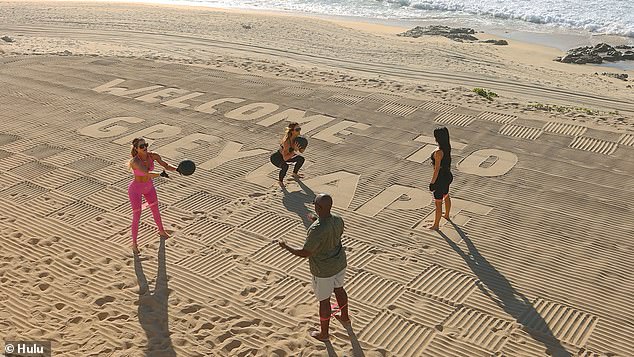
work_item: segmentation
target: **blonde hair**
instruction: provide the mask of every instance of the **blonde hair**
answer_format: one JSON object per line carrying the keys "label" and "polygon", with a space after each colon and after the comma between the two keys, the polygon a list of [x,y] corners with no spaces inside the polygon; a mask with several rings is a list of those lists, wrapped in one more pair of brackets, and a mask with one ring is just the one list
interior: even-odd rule
{"label": "blonde hair", "polygon": [[131,158],[128,163],[129,168],[132,168],[132,162],[137,155],[138,153],[137,147],[138,147],[139,142],[145,140],[142,138],[134,138],[132,142],[131,153]]}
{"label": "blonde hair", "polygon": [[292,123],[289,123],[286,129],[282,140],[281,139],[281,144],[283,144],[290,139],[292,133],[299,124],[300,123],[294,122],[290,122]]}

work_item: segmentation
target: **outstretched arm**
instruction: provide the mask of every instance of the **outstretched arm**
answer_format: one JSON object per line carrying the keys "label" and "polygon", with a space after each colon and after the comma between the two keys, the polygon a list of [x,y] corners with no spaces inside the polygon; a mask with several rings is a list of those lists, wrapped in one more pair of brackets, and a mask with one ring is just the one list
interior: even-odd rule
{"label": "outstretched arm", "polygon": [[291,254],[304,258],[310,257],[313,254],[309,251],[304,249],[296,249],[289,246],[285,243],[285,242],[281,241],[278,243],[280,247],[290,252]]}
{"label": "outstretched arm", "polygon": [[162,166],[167,170],[172,171],[176,171],[177,168],[163,161],[160,155],[156,153],[152,153],[154,159]]}

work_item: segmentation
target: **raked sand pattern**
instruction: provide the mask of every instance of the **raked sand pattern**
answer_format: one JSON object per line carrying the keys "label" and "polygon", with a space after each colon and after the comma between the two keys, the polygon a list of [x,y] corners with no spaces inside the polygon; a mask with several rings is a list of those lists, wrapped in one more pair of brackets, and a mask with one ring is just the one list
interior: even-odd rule
{"label": "raked sand pattern", "polygon": [[[43,57],[9,57],[0,60],[0,227],[0,329],[4,339],[51,339],[55,356],[305,356],[314,355],[361,356],[634,356],[634,329],[632,256],[634,252],[634,140],[632,134],[461,107],[454,103],[415,100],[392,95],[242,75],[196,67],[130,59]],[[346,221],[345,244],[349,259],[347,282],[353,325],[349,331],[333,320],[331,344],[312,341],[308,334],[318,321],[307,262],[285,253],[273,241],[281,238],[300,246],[305,236],[305,217],[315,192],[331,192],[336,210]],[[132,177],[126,166],[131,138],[143,135],[169,163],[191,158],[199,166],[194,176],[155,180],[164,221],[173,238],[160,245],[149,210],[144,210],[140,232],[141,259],[131,255],[129,230],[131,211],[125,190]],[[434,209],[426,187],[431,171],[428,159],[434,148],[431,132],[439,123],[448,127],[452,136],[454,171],[452,223],[444,221],[439,234],[422,228]],[[285,193],[275,185],[276,169],[267,161],[288,119],[300,121],[309,140],[303,182],[289,181]]]}

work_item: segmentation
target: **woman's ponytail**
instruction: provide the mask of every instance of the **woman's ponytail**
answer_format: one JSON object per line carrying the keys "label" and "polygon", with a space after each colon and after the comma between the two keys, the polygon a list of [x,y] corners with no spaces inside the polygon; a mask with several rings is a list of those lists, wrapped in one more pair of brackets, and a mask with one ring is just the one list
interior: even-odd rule
{"label": "woman's ponytail", "polygon": [[140,138],[136,138],[132,140],[131,156],[133,159],[136,155],[137,157],[138,152],[137,148],[138,144],[139,141],[143,139]]}
{"label": "woman's ponytail", "polygon": [[284,144],[284,142],[288,141],[291,136],[292,133],[296,126],[300,124],[296,122],[293,122],[289,123],[286,129],[282,140],[281,143]]}

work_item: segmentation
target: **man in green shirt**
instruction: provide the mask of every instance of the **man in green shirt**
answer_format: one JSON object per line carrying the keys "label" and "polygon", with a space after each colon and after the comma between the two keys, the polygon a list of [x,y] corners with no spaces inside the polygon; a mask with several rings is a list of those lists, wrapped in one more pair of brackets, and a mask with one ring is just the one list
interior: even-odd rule
{"label": "man in green shirt", "polygon": [[347,294],[343,286],[347,264],[345,251],[341,243],[341,238],[344,228],[344,223],[341,217],[331,213],[332,199],[328,194],[318,194],[314,201],[315,211],[319,217],[309,216],[313,223],[308,229],[306,241],[302,249],[295,249],[290,247],[284,242],[279,242],[280,246],[297,256],[309,259],[310,270],[313,277],[313,288],[320,305],[319,311],[321,332],[313,331],[311,336],[321,341],[329,340],[329,321],[333,314],[331,310],[330,297],[334,291],[341,315],[335,317],[345,325],[350,323],[350,318],[348,312],[348,299]]}

